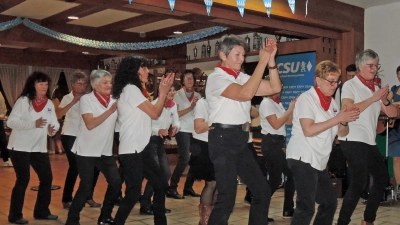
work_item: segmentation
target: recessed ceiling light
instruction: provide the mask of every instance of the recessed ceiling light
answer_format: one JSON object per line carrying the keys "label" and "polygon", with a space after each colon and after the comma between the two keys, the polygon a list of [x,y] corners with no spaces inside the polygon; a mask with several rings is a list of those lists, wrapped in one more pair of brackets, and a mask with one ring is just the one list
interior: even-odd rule
{"label": "recessed ceiling light", "polygon": [[175,31],[172,33],[177,34],[182,34],[182,32],[180,31]]}
{"label": "recessed ceiling light", "polygon": [[82,52],[83,54],[88,55],[90,53],[88,52]]}
{"label": "recessed ceiling light", "polygon": [[75,20],[79,19],[79,17],[75,16],[68,16],[68,19]]}

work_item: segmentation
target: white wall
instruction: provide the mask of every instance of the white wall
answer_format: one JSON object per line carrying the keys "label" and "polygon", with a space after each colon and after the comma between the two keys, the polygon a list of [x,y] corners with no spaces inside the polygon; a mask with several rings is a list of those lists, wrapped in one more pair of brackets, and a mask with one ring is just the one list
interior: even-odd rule
{"label": "white wall", "polygon": [[380,58],[381,70],[385,70],[381,73],[385,76],[381,77],[383,85],[389,84],[389,86],[398,85],[400,84],[396,76],[396,69],[400,64],[400,2],[379,6],[369,8],[365,10],[365,49],[372,49],[378,53]]}

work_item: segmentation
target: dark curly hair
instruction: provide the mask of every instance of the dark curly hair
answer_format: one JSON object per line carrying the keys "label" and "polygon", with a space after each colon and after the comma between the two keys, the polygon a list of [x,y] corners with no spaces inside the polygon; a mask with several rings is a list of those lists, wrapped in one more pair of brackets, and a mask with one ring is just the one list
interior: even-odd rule
{"label": "dark curly hair", "polygon": [[[35,99],[36,95],[35,83],[42,82],[48,82],[48,86],[51,87],[51,78],[46,74],[42,72],[36,71],[32,73],[27,79],[20,97],[28,97],[29,100],[31,100]],[[51,99],[50,92],[50,88],[48,88],[46,93],[46,97],[49,99]]]}
{"label": "dark curly hair", "polygon": [[142,92],[142,86],[138,71],[139,71],[140,67],[148,67],[149,63],[148,59],[137,55],[131,55],[124,58],[121,62],[114,77],[113,85],[112,90],[112,98],[119,99],[123,89],[127,84],[131,84],[137,86]]}

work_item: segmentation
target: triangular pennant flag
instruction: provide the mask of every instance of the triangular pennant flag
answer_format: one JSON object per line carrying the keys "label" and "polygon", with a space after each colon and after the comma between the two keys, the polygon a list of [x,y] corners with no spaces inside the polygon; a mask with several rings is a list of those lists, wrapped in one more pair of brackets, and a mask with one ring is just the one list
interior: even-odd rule
{"label": "triangular pennant flag", "polygon": [[129,4],[132,4],[132,0],[129,0]]}
{"label": "triangular pennant flag", "polygon": [[168,0],[168,1],[170,5],[171,11],[173,11],[174,10],[175,0]]}
{"label": "triangular pennant flag", "polygon": [[208,16],[210,16],[210,13],[213,2],[213,0],[204,0],[205,3]]}
{"label": "triangular pennant flag", "polygon": [[242,17],[244,16],[244,9],[246,0],[236,0],[239,11]]}
{"label": "triangular pennant flag", "polygon": [[264,0],[264,4],[266,8],[268,17],[270,17],[270,13],[272,4],[272,0]]}
{"label": "triangular pennant flag", "polygon": [[295,12],[295,0],[288,0],[289,5],[291,10],[294,15]]}

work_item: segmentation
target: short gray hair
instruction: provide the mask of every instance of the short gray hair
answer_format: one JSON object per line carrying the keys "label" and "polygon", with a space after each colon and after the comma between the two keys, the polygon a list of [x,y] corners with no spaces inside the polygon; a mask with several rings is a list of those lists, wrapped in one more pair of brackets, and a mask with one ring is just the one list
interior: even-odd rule
{"label": "short gray hair", "polygon": [[108,71],[104,70],[93,70],[90,75],[90,78],[91,84],[98,84],[99,80],[105,76],[108,76],[112,78],[112,76]]}
{"label": "short gray hair", "polygon": [[379,62],[379,58],[378,54],[374,51],[370,49],[366,49],[366,50],[356,55],[355,59],[355,63],[357,67],[357,71],[359,71],[359,66],[360,64],[365,65],[366,61],[369,60],[376,60],[378,64]]}
{"label": "short gray hair", "polygon": [[236,46],[242,46],[246,52],[248,51],[249,47],[245,40],[235,35],[231,34],[229,35],[224,35],[221,39],[220,45],[219,46],[218,53],[222,52],[227,56],[228,56],[232,49]]}

